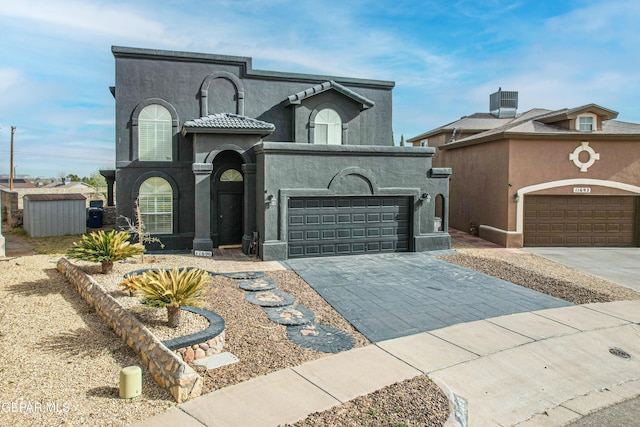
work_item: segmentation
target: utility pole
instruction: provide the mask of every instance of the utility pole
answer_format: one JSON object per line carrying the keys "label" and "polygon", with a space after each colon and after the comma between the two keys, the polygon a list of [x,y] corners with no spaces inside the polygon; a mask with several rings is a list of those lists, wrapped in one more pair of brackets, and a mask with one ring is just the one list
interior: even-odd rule
{"label": "utility pole", "polygon": [[13,189],[13,183],[14,173],[13,169],[14,147],[14,136],[16,127],[15,126],[11,126],[11,135],[10,156],[10,178],[9,183],[10,185],[9,190],[12,191]]}

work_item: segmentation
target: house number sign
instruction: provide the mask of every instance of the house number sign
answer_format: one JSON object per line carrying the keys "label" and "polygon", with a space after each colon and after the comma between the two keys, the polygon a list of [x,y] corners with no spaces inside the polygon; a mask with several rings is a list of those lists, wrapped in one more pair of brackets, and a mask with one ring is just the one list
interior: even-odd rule
{"label": "house number sign", "polygon": [[212,251],[198,250],[194,250],[194,256],[199,257],[211,257],[213,256],[213,252]]}
{"label": "house number sign", "polygon": [[573,189],[573,193],[589,193],[591,192],[591,188],[587,187],[574,187]]}

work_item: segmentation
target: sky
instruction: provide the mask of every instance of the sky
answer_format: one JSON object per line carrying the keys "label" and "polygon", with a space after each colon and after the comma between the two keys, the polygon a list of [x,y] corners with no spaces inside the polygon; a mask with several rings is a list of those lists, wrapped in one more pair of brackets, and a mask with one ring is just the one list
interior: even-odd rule
{"label": "sky", "polygon": [[135,0],[0,0],[0,174],[9,174],[11,129],[14,125],[14,173],[33,177],[88,176],[100,169],[115,168],[115,102],[108,88],[116,83],[111,45],[253,57],[253,69],[396,81],[393,96],[393,131],[397,145],[403,135],[406,139],[477,112],[489,112],[489,95],[499,89],[519,92],[519,113],[533,108],[562,109],[593,103],[619,112],[618,120],[640,123],[640,2],[633,0],[530,0],[454,0],[446,1],[362,0],[316,1],[294,0]]}

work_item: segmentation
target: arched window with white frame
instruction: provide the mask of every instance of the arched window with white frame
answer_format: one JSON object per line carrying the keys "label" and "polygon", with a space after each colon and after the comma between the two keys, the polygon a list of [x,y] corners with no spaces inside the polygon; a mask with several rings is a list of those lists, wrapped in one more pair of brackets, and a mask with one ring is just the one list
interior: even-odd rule
{"label": "arched window with white frame", "polygon": [[153,177],[144,181],[140,187],[138,200],[142,222],[145,228],[145,232],[152,234],[173,234],[173,193],[171,185],[165,179],[158,177]]}
{"label": "arched window with white frame", "polygon": [[164,106],[157,104],[152,104],[145,107],[140,113],[138,119],[139,159],[141,161],[172,161],[172,118],[170,113]]}
{"label": "arched window with white frame", "polygon": [[319,111],[315,117],[314,140],[314,144],[342,145],[342,121],[338,113],[334,109],[326,108]]}

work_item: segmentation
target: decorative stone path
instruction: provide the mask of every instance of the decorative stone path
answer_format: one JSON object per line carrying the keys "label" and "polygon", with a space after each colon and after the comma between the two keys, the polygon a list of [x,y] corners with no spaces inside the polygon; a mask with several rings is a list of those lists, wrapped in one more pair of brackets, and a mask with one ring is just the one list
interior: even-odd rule
{"label": "decorative stone path", "polygon": [[295,303],[295,297],[292,296],[283,292],[278,289],[273,289],[273,290],[254,292],[249,292],[245,294],[245,300],[253,304],[263,307],[279,307],[291,305]]}
{"label": "decorative stone path", "polygon": [[270,278],[266,278],[264,272],[242,272],[240,273],[227,273],[223,275],[237,280],[241,289],[248,291],[245,295],[245,300],[253,304],[261,306],[271,321],[287,326],[287,336],[291,341],[300,346],[321,352],[330,353],[335,353],[350,349],[355,345],[355,339],[347,333],[327,325],[314,322],[315,314],[309,308],[299,305],[295,305],[295,298],[277,288],[278,284],[276,280]]}
{"label": "decorative stone path", "polygon": [[271,321],[287,326],[302,325],[308,324],[314,321],[315,315],[312,310],[311,310],[306,307],[298,305],[290,305],[290,306],[274,308],[268,307],[263,307],[263,309]]}
{"label": "decorative stone path", "polygon": [[240,288],[247,291],[258,291],[271,290],[277,288],[278,284],[274,279],[266,278],[250,279],[242,279],[238,280]]}
{"label": "decorative stone path", "polygon": [[253,271],[251,272],[244,272],[224,273],[222,274],[223,276],[234,279],[255,279],[262,278],[266,277],[264,272],[257,271]]}
{"label": "decorative stone path", "polygon": [[293,326],[287,327],[287,336],[293,342],[303,347],[327,353],[336,353],[353,348],[355,342],[354,338],[345,332],[324,324],[316,323],[312,323],[307,325]]}

